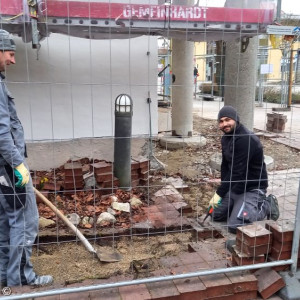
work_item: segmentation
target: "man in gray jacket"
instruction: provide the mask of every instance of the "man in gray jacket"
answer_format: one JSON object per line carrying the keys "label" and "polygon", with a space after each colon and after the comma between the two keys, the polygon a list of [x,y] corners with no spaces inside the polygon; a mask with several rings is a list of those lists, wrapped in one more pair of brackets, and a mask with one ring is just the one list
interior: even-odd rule
{"label": "man in gray jacket", "polygon": [[0,276],[1,288],[5,286],[36,285],[45,285],[53,283],[53,279],[51,275],[41,276],[36,275],[30,261],[33,246],[38,230],[38,212],[32,182],[28,168],[25,162],[26,150],[23,128],[17,115],[13,98],[3,81],[5,77],[2,73],[6,71],[7,66],[11,64],[15,64],[15,53],[16,47],[14,42],[7,31],[0,29]]}

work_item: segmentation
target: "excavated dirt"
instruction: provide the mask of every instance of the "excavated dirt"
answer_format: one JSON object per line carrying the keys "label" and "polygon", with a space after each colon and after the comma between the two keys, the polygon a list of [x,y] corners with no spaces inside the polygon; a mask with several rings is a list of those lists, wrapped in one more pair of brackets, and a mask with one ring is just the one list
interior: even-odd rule
{"label": "excavated dirt", "polygon": [[[133,272],[132,261],[155,257],[156,258],[167,255],[175,255],[183,251],[187,251],[187,243],[192,240],[191,232],[177,233],[171,233],[157,235],[131,236],[110,242],[110,245],[105,245],[104,249],[110,250],[110,246],[114,246],[123,256],[122,262],[114,263],[102,263],[85,249],[80,242],[48,243],[40,244],[34,250],[32,260],[35,270],[40,274],[53,274],[56,283],[78,282],[88,278],[107,278],[113,275]],[[198,150],[187,148],[169,151],[162,148],[157,144],[154,150],[156,157],[166,165],[166,169],[153,172],[152,188],[149,190],[150,196],[159,188],[154,186],[160,184],[163,177],[168,176],[181,177],[189,187],[189,191],[183,192],[185,200],[192,208],[194,212],[194,216],[201,215],[206,208],[209,200],[212,195],[220,177],[219,172],[212,170],[209,165],[209,161],[212,154],[220,151],[220,134],[215,121],[204,119],[194,115],[194,133],[199,133],[207,139],[206,146]],[[264,153],[274,158],[274,169],[278,170],[294,168],[300,168],[300,151],[275,142],[261,135],[260,139],[264,146]],[[95,248],[101,249],[99,245],[95,244]],[[148,198],[147,194],[144,199]]]}

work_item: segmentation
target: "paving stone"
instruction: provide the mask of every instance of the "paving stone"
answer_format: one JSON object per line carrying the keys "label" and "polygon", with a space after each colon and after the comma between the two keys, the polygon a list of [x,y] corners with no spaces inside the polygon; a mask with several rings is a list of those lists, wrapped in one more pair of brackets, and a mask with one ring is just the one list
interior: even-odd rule
{"label": "paving stone", "polygon": [[184,265],[183,264],[181,260],[180,260],[178,256],[167,256],[159,258],[159,262],[161,266],[165,269],[168,269],[180,266]]}
{"label": "paving stone", "polygon": [[90,296],[90,300],[108,299],[111,300],[121,300],[121,297],[117,288],[112,288],[108,289],[104,289],[95,291],[91,291],[89,294]]}
{"label": "paving stone", "polygon": [[150,205],[152,206],[143,207],[142,209],[144,210],[145,214],[158,213],[159,211],[157,205]]}
{"label": "paving stone", "polygon": [[178,257],[181,261],[183,266],[184,265],[187,265],[196,263],[200,262],[204,262],[203,258],[199,255],[200,254],[196,252],[190,253],[186,252],[178,255]]}
{"label": "paving stone", "polygon": [[[200,242],[194,242],[189,244],[189,251],[194,250],[200,254],[204,261],[208,262],[218,260],[224,258],[225,252],[225,250],[222,254],[220,251],[216,251],[217,247],[215,248],[216,243],[213,247],[211,243],[209,243],[205,244]],[[220,241],[220,244],[224,243],[224,241]]]}
{"label": "paving stone", "polygon": [[[180,300],[200,299],[204,299],[206,295],[206,288],[202,282],[199,278],[200,277],[192,277],[190,278],[173,280],[174,283],[180,294]],[[185,266],[182,266],[178,267],[173,270],[174,274],[181,274],[188,273],[188,271]]]}
{"label": "paving stone", "polygon": [[265,299],[266,299],[274,294],[285,286],[285,283],[282,277],[275,271],[269,268],[264,268],[266,269],[261,269],[256,271],[254,274],[257,277],[258,281],[258,291],[264,300]]}
{"label": "paving stone", "polygon": [[211,269],[209,265],[209,263],[204,261],[205,262],[200,262],[186,265],[185,267],[187,268],[188,272],[199,272]]}
{"label": "paving stone", "polygon": [[284,242],[292,241],[293,240],[294,222],[287,220],[284,221],[268,223],[266,224],[266,228],[272,232],[273,236],[273,238],[277,240],[277,241]]}
{"label": "paving stone", "polygon": [[174,281],[163,281],[159,282],[147,283],[146,285],[150,293],[151,297],[151,299],[162,299],[166,298],[167,299],[175,296],[179,296],[180,294],[175,285],[173,282]]}
{"label": "paving stone", "polygon": [[228,260],[226,259],[221,259],[219,260],[209,261],[208,264],[209,265],[211,269],[224,268],[228,267]]}
{"label": "paving stone", "polygon": [[88,292],[79,292],[81,293],[76,292],[76,293],[65,294],[61,294],[59,299],[62,300],[74,300],[72,299],[76,300],[89,299],[90,293]]}
{"label": "paving stone", "polygon": [[232,284],[234,293],[239,293],[249,291],[257,291],[258,287],[258,281],[256,277],[252,274],[244,273],[246,274],[239,272],[237,273],[227,273],[226,276],[228,277]]}
{"label": "paving stone", "polygon": [[250,224],[252,225],[242,226],[237,228],[236,238],[248,245],[251,246],[265,245],[271,243],[272,239],[272,234],[270,231],[259,224]]}
{"label": "paving stone", "polygon": [[120,295],[122,300],[138,300],[151,299],[151,295],[150,295],[148,290],[145,284],[141,284],[139,285],[135,285],[120,287],[119,290]]}
{"label": "paving stone", "polygon": [[256,300],[257,298],[257,291],[250,291],[248,292],[243,292],[235,294],[232,294],[224,296],[210,298],[206,298],[206,300]]}
{"label": "paving stone", "polygon": [[209,298],[215,297],[224,296],[231,294],[233,294],[233,286],[231,282],[225,274],[213,274],[215,275],[211,275],[201,276],[200,279],[204,284],[206,288],[206,297]]}
{"label": "paving stone", "polygon": [[60,295],[54,295],[56,296],[50,296],[40,297],[37,299],[46,300],[60,300]]}

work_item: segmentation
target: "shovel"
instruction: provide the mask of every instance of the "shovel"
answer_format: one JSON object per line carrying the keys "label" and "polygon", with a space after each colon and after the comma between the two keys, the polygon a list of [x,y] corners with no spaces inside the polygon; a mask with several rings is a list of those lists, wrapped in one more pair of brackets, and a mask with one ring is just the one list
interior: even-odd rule
{"label": "shovel", "polygon": [[90,243],[83,235],[78,229],[78,228],[74,226],[62,212],[56,207],[43,195],[36,189],[34,187],[34,190],[36,194],[43,202],[46,205],[54,212],[58,215],[61,220],[72,230],[84,245],[89,252],[97,256],[100,261],[105,262],[117,262],[121,260],[122,258],[121,254],[116,251],[109,252],[103,251],[96,251]]}

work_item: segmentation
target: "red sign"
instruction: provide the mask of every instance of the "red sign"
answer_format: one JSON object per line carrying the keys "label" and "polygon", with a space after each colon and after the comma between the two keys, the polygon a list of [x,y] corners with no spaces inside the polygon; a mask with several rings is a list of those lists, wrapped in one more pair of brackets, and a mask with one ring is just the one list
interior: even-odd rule
{"label": "red sign", "polygon": [[[273,9],[242,9],[223,7],[209,7],[170,5],[144,5],[132,4],[110,3],[70,1],[44,0],[39,4],[39,14],[50,17],[73,18],[104,19],[111,19],[115,20],[122,19],[129,20],[178,21],[201,22],[221,22],[258,23],[271,24],[273,21]],[[23,12],[23,0],[0,0],[0,13],[3,15],[16,15]]]}

